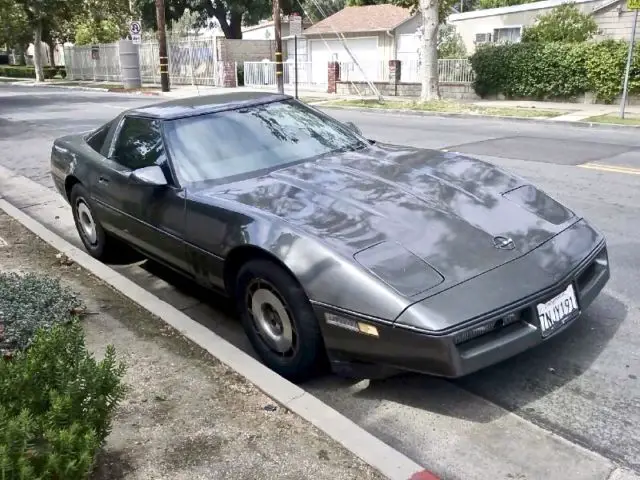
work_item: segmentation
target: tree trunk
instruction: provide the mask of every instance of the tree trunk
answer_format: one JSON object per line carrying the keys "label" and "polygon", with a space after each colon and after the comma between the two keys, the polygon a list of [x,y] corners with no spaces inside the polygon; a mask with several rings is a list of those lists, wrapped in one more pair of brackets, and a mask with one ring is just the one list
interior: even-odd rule
{"label": "tree trunk", "polygon": [[231,38],[238,39],[242,39],[242,13],[232,12],[230,15],[230,28],[232,36]]}
{"label": "tree trunk", "polygon": [[422,79],[421,100],[423,102],[440,99],[439,88],[439,77],[438,60],[437,41],[439,22],[439,15],[438,0],[420,0],[420,10],[422,15],[423,27],[423,31],[421,48],[422,52],[422,67],[421,75]]}
{"label": "tree trunk", "polygon": [[42,36],[42,22],[38,21],[35,27],[34,32],[34,51],[33,58],[36,76],[36,82],[44,82],[44,76],[42,60],[42,44],[41,40]]}
{"label": "tree trunk", "polygon": [[51,32],[49,28],[43,26],[41,41],[46,44],[48,56],[48,64],[53,67],[55,63],[54,51],[55,43],[52,37]]}
{"label": "tree trunk", "polygon": [[27,45],[17,44],[14,49],[17,60],[18,65],[22,66],[26,65],[26,62],[25,55],[27,51],[28,47],[28,45]]}
{"label": "tree trunk", "polygon": [[216,6],[212,11],[213,14],[217,19],[224,34],[226,39],[242,39],[242,13],[235,12],[231,12],[227,21],[227,11]]}

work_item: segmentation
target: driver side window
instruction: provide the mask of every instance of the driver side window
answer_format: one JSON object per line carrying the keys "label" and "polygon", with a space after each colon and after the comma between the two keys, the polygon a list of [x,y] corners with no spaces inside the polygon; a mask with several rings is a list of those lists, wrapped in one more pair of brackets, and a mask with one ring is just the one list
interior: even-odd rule
{"label": "driver side window", "polygon": [[159,121],[151,119],[131,117],[127,117],[124,121],[113,154],[113,160],[130,170],[134,170],[155,165],[162,166],[166,162],[166,158],[161,134]]}

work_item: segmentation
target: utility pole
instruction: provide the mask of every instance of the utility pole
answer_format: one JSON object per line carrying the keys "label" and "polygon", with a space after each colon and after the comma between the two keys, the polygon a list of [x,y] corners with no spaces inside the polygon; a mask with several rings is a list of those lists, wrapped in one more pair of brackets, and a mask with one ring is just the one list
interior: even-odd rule
{"label": "utility pole", "polygon": [[165,12],[164,0],[156,0],[156,12],[158,31],[159,55],[159,60],[161,83],[161,89],[164,93],[169,91],[169,82],[168,61],[166,37]]}
{"label": "utility pole", "polygon": [[273,15],[276,47],[275,47],[276,75],[276,79],[278,91],[282,95],[284,92],[282,53],[282,38],[281,27],[280,4],[280,0],[273,0]]}

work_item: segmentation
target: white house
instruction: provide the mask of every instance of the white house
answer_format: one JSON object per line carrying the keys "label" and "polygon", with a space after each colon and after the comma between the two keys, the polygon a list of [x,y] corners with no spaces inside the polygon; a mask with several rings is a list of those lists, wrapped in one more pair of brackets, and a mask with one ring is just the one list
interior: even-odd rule
{"label": "white house", "polygon": [[[583,12],[592,14],[599,27],[598,38],[630,39],[633,20],[633,12],[627,9],[625,0],[544,0],[542,1],[513,6],[471,11],[450,15],[447,20],[449,24],[454,25],[462,38],[468,53],[473,53],[476,45],[489,42],[520,42],[523,28],[534,24],[538,16],[548,13],[554,8],[565,3],[574,3]],[[640,29],[637,30],[636,39],[640,39]]]}
{"label": "white house", "polygon": [[[271,40],[275,39],[275,29],[273,20],[265,20],[254,26],[247,27],[243,27],[242,32],[243,39],[250,40]],[[289,16],[283,16],[281,20],[281,33],[282,37],[287,37],[293,35],[291,27],[292,19],[294,22],[299,19],[290,18]],[[312,22],[305,20],[301,23],[303,29],[312,25]]]}
{"label": "white house", "polygon": [[[420,22],[419,15],[411,15],[411,10],[390,4],[347,7],[304,30],[304,42],[299,42],[298,55],[311,64],[311,76],[315,83],[327,82],[327,63],[332,60],[344,62],[340,78],[347,80],[383,80],[388,78],[388,60],[398,59],[408,63],[401,70],[409,75],[411,62],[417,64],[417,46],[416,32]],[[294,50],[290,39],[286,49],[290,59]],[[363,70],[354,63],[354,58]]]}

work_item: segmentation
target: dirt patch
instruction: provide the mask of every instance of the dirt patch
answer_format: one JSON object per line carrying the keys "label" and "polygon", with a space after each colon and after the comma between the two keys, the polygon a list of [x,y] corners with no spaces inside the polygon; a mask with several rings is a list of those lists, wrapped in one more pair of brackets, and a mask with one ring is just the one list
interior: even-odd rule
{"label": "dirt patch", "polygon": [[113,344],[128,367],[125,380],[128,386],[127,396],[118,411],[106,446],[99,456],[93,480],[104,480],[164,478],[191,480],[221,478],[246,479],[267,478],[290,479],[377,479],[383,477],[314,427],[276,403],[250,383],[156,318],[58,253],[5,214],[0,211],[0,231],[6,244],[0,247],[0,270],[32,271],[57,277],[82,296],[90,312],[84,323],[88,346],[97,357],[102,357],[107,343]]}

